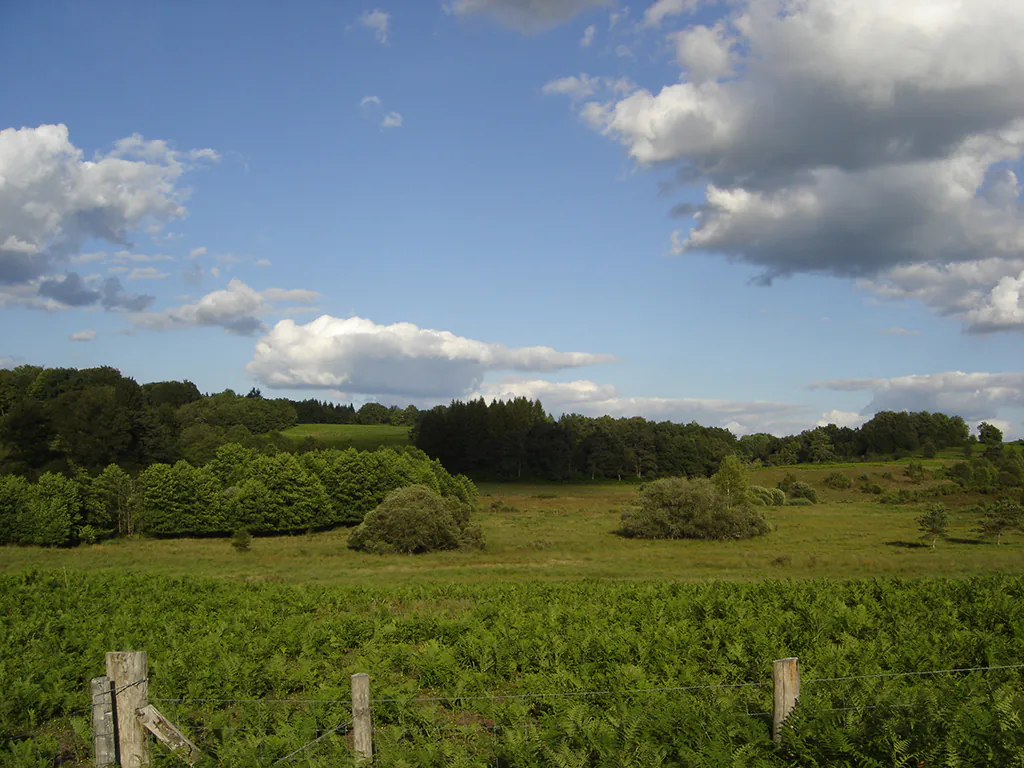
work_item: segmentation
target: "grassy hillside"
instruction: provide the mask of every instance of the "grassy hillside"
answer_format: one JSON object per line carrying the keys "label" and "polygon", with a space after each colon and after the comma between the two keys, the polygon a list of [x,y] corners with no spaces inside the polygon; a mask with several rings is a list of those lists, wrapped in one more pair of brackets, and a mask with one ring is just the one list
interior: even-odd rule
{"label": "grassy hillside", "polygon": [[379,447],[409,445],[409,427],[400,426],[340,424],[301,424],[283,431],[286,437],[298,441],[311,437],[325,447],[344,449],[351,447],[361,450],[373,450]]}

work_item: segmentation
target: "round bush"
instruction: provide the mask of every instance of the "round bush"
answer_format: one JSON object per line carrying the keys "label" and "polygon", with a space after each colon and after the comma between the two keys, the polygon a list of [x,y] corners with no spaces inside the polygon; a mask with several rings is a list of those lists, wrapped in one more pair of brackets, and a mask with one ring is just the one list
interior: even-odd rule
{"label": "round bush", "polygon": [[482,548],[483,540],[480,528],[469,523],[470,506],[455,498],[441,496],[435,491],[423,485],[414,485],[395,490],[388,494],[382,503],[366,515],[363,521],[350,535],[348,543],[349,548],[377,554],[417,554],[439,550]]}
{"label": "round bush", "polygon": [[781,506],[785,504],[785,493],[777,488],[769,488],[761,486],[751,485],[748,490],[748,499],[756,506]]}
{"label": "round bush", "polygon": [[637,507],[623,512],[620,534],[627,537],[658,539],[743,539],[767,533],[772,529],[763,514],[754,507],[746,496],[732,499],[708,479],[667,478],[643,485],[638,492]]}
{"label": "round bush", "polygon": [[842,472],[835,471],[829,473],[824,480],[825,485],[831,488],[839,490],[848,489],[852,487],[853,483],[851,479]]}
{"label": "round bush", "polygon": [[788,493],[790,499],[805,499],[812,503],[817,503],[817,493],[807,482],[797,481],[790,486]]}

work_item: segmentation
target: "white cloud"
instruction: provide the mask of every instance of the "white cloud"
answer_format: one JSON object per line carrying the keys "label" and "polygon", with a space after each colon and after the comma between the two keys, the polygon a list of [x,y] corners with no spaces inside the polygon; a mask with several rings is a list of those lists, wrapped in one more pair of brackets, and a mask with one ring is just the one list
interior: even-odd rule
{"label": "white cloud", "polygon": [[696,421],[702,425],[723,427],[739,434],[770,432],[774,434],[790,434],[808,427],[812,419],[810,410],[802,405],[765,401],[733,401],[717,399],[689,398],[623,397],[613,385],[584,380],[568,382],[552,382],[543,380],[508,379],[483,385],[472,396],[489,400],[522,397],[540,400],[548,411],[556,414],[575,413],[592,416],[608,415],[617,418],[639,416],[652,420],[685,423]]}
{"label": "white cloud", "polygon": [[590,25],[585,30],[583,35],[580,40],[579,45],[585,48],[590,47],[594,41],[597,30],[596,25]]}
{"label": "white cloud", "polygon": [[292,289],[270,288],[261,293],[269,301],[291,301],[308,304],[316,301],[320,298],[321,294],[313,290],[301,289]]}
{"label": "white cloud", "polygon": [[35,128],[5,129],[0,132],[0,222],[0,283],[25,283],[62,267],[88,240],[102,240],[127,247],[130,232],[145,227],[161,228],[165,223],[184,214],[184,193],[178,186],[179,178],[197,163],[216,160],[218,156],[211,150],[181,152],[170,149],[165,141],[147,141],[137,134],[116,142],[114,151],[85,161],[82,151],[71,144],[65,125],[43,125]]}
{"label": "white cloud", "polygon": [[636,87],[634,83],[627,78],[612,79],[614,78],[591,76],[585,73],[581,73],[577,76],[569,76],[552,80],[542,86],[541,91],[544,95],[562,95],[569,96],[574,102],[594,95],[599,92],[610,94],[617,94],[628,93]]}
{"label": "white cloud", "polygon": [[96,331],[91,329],[87,330],[84,330],[72,333],[68,338],[73,341],[84,342],[93,341],[97,335]]}
{"label": "white cloud", "polygon": [[196,248],[192,249],[189,254],[189,258],[195,258],[206,255],[207,251],[206,247],[201,246]]}
{"label": "white cloud", "polygon": [[357,316],[345,319],[325,315],[301,326],[289,319],[282,320],[257,343],[254,357],[246,369],[265,386],[325,389],[342,389],[347,392],[375,395],[386,394],[441,398],[463,396],[479,387],[486,372],[503,370],[548,371],[613,362],[615,358],[610,355],[557,351],[548,347],[509,348],[501,344],[484,342],[457,336],[449,332],[420,328],[407,322],[383,326]]}
{"label": "white cloud", "polygon": [[[990,257],[971,261],[940,264],[917,263],[885,270],[873,279],[863,279],[856,282],[859,288],[870,291],[882,298],[893,300],[917,299],[941,315],[952,316],[964,322],[966,330],[973,332],[985,332],[997,330],[1024,330],[1024,317],[1021,317],[1019,288],[1021,279],[1024,275],[1024,258],[1008,257]],[[1014,305],[1014,290],[1018,293]]]}
{"label": "white cloud", "polygon": [[250,335],[267,329],[261,317],[273,310],[268,302],[284,300],[305,302],[313,300],[320,295],[313,291],[272,288],[262,292],[256,291],[240,280],[232,279],[226,288],[208,293],[195,302],[157,312],[142,312],[131,315],[128,319],[135,327],[152,330],[161,330],[203,326],[220,327],[230,333],[241,335]]}
{"label": "white cloud", "polygon": [[403,119],[400,113],[395,112],[391,112],[385,115],[381,123],[381,128],[395,128],[402,127]]}
{"label": "white cloud", "polygon": [[486,14],[505,26],[530,34],[551,29],[590,9],[610,5],[612,0],[453,0],[446,8],[458,16],[467,16],[475,14]]}
{"label": "white cloud", "polygon": [[373,95],[369,95],[363,97],[360,102],[360,107],[365,107],[370,105],[381,106],[381,99],[377,96]]}
{"label": "white cloud", "polygon": [[841,391],[863,391],[872,393],[872,400],[862,413],[874,413],[885,410],[902,411],[929,411],[961,416],[969,421],[990,420],[998,417],[1002,409],[1024,407],[1024,373],[969,373],[953,371],[941,373],[914,375],[891,378],[849,378],[815,382],[811,388]]}
{"label": "white cloud", "polygon": [[1024,330],[1024,270],[1016,277],[1007,275],[1001,278],[989,293],[986,300],[966,313],[965,318],[968,331],[979,333],[1006,330]]}
{"label": "white cloud", "polygon": [[546,95],[566,95],[575,100],[588,97],[594,94],[600,85],[600,78],[594,77],[582,73],[578,76],[568,76],[550,81],[542,87],[542,93]]}
{"label": "white cloud", "polygon": [[849,412],[838,410],[831,410],[822,414],[816,425],[817,426],[827,426],[830,424],[834,424],[839,427],[857,428],[869,419],[862,414],[857,412]]}
{"label": "white cloud", "polygon": [[359,22],[363,27],[372,30],[377,41],[383,45],[387,44],[388,40],[390,21],[390,14],[378,9],[366,11],[360,15]]}
{"label": "white cloud", "polygon": [[666,18],[681,15],[691,10],[698,4],[700,0],[658,0],[644,12],[642,25],[650,27],[659,27]]}
{"label": "white cloud", "polygon": [[254,266],[261,267],[268,267],[272,266],[272,261],[266,258],[262,258],[252,262]]}
{"label": "white cloud", "polygon": [[[674,165],[678,185],[703,185],[706,201],[692,209],[693,227],[673,235],[677,253],[706,252],[762,267],[764,279],[805,272],[858,277],[903,291],[889,270],[909,268],[941,270],[980,260],[1000,262],[999,274],[975,292],[973,301],[932,308],[961,317],[971,331],[1018,329],[1022,326],[1021,270],[1010,267],[1024,257],[1024,205],[1015,169],[1024,157],[1024,49],[1017,34],[1024,26],[1024,4],[1002,0],[882,0],[791,2],[780,0],[736,0],[733,11],[711,26],[694,26],[671,36],[683,71],[681,80],[655,91],[639,88],[621,98],[599,97],[579,107],[586,124],[621,143],[638,165]],[[688,0],[661,0],[647,9],[644,24],[653,27],[696,6]]]}
{"label": "white cloud", "polygon": [[670,36],[675,43],[677,60],[691,82],[700,83],[729,76],[733,73],[735,58],[731,48],[735,41],[729,37],[724,24],[719,23],[712,27],[698,25],[676,33]]}
{"label": "white cloud", "polygon": [[132,269],[127,279],[131,280],[150,279],[162,279],[168,277],[171,273],[164,272],[160,272],[158,268],[154,267],[137,267]]}

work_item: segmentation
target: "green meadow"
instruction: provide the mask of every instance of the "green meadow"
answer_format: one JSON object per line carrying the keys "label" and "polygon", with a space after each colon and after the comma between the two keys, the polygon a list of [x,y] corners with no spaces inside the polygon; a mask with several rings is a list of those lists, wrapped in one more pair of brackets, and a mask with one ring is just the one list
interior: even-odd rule
{"label": "green meadow", "polygon": [[[950,536],[933,550],[922,541],[915,520],[926,504],[881,504],[878,495],[858,491],[860,483],[876,483],[887,490],[926,488],[935,481],[911,482],[903,473],[904,463],[886,463],[762,469],[752,473],[752,483],[773,487],[788,471],[812,485],[820,495],[817,505],[766,508],[774,530],[766,536],[744,541],[640,541],[616,536],[621,510],[633,500],[638,485],[626,482],[583,484],[481,484],[477,518],[484,531],[486,547],[482,552],[449,552],[412,556],[374,556],[347,549],[348,529],[303,535],[256,538],[249,552],[236,552],[227,539],[122,539],[69,549],[9,548],[0,549],[0,572],[15,573],[32,567],[90,571],[141,571],[172,576],[199,576],[241,580],[348,585],[396,586],[424,582],[469,583],[500,580],[653,579],[686,580],[728,579],[733,580],[930,576],[963,577],[992,573],[1019,573],[1024,567],[1024,544],[1019,536],[1008,536],[1000,546],[981,540],[974,531],[978,516],[967,508],[985,497],[963,494],[938,499],[951,510]],[[824,477],[837,469],[855,480],[850,490],[834,490],[824,485]],[[934,469],[943,462],[934,460],[923,464]]]}
{"label": "green meadow", "polygon": [[295,441],[301,441],[307,438],[314,438],[321,447],[344,449],[350,447],[359,450],[373,450],[379,447],[409,445],[409,427],[402,426],[344,424],[300,424],[282,431],[283,435]]}

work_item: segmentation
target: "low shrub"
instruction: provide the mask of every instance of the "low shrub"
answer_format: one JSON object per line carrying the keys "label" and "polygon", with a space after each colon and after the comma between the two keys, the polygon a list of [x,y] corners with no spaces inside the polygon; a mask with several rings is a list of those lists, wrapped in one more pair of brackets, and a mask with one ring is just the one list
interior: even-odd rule
{"label": "low shrub", "polygon": [[817,503],[817,492],[809,484],[799,481],[792,484],[788,492],[789,500],[798,499],[805,499],[812,503]]}
{"label": "low shrub", "polygon": [[353,549],[376,554],[418,554],[432,551],[443,550],[483,548],[483,537],[479,527],[470,523],[470,506],[453,497],[443,497],[426,486],[414,485],[392,491],[381,504],[367,514],[363,521],[349,536],[348,546]]}
{"label": "low shrub", "polygon": [[751,503],[758,506],[781,506],[785,504],[785,493],[781,490],[777,488],[768,488],[761,486],[750,486],[748,489],[748,498]]}
{"label": "low shrub", "polygon": [[666,539],[744,539],[768,533],[771,527],[764,515],[758,511],[745,495],[735,501],[708,479],[667,478],[643,485],[639,490],[636,507],[623,512],[620,535],[633,538]]}
{"label": "low shrub", "polygon": [[835,471],[829,473],[824,480],[824,484],[829,487],[838,490],[850,489],[854,482],[846,475],[841,472]]}
{"label": "low shrub", "polygon": [[797,478],[794,473],[788,471],[781,481],[777,484],[777,488],[781,490],[788,495],[793,485],[798,482]]}
{"label": "low shrub", "polygon": [[231,541],[232,546],[239,552],[247,552],[251,549],[252,537],[248,530],[244,528],[240,528],[233,533]]}

